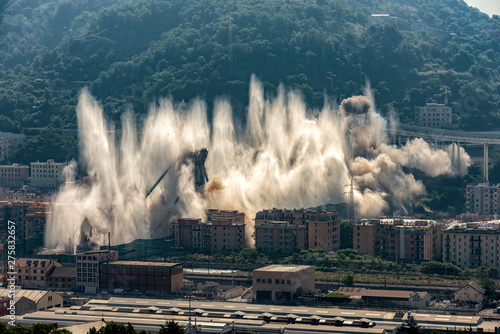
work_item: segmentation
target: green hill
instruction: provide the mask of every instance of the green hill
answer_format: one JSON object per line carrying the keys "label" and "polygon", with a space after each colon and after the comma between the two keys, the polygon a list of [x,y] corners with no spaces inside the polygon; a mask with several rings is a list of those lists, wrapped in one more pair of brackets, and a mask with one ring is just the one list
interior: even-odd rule
{"label": "green hill", "polygon": [[[369,79],[379,109],[383,114],[395,109],[403,122],[412,123],[414,107],[429,102],[443,102],[440,87],[447,85],[451,89],[450,104],[454,109],[456,127],[465,130],[489,130],[500,127],[500,44],[489,37],[490,31],[500,31],[500,17],[491,18],[459,0],[417,0],[410,2],[399,0],[284,0],[266,1],[244,0],[224,1],[136,0],[132,1],[90,0],[42,0],[35,2],[24,0],[3,1],[0,31],[0,131],[13,131],[35,127],[72,128],[76,124],[75,108],[78,91],[85,86],[102,102],[108,117],[118,122],[125,108],[131,105],[139,119],[159,97],[170,96],[177,101],[203,97],[210,107],[218,96],[229,96],[237,114],[245,113],[250,77],[254,72],[272,95],[278,85],[300,90],[311,107],[321,107],[325,94],[340,99],[360,92]],[[389,14],[387,24],[376,23],[371,14]]]}

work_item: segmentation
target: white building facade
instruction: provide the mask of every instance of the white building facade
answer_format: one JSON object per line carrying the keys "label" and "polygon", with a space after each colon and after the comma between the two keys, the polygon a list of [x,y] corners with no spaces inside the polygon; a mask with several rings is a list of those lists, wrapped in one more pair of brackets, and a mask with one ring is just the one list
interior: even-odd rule
{"label": "white building facade", "polygon": [[36,162],[30,163],[31,169],[31,183],[34,187],[49,188],[56,188],[60,184],[64,182],[63,169],[68,166],[68,162],[61,163],[57,162],[50,158],[47,162]]}

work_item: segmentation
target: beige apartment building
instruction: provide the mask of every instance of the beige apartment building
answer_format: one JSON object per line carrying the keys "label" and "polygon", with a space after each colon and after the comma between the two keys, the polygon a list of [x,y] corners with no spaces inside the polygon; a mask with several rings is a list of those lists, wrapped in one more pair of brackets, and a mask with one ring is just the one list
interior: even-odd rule
{"label": "beige apartment building", "polygon": [[34,187],[49,188],[56,188],[57,186],[65,181],[63,173],[64,168],[68,166],[68,162],[60,163],[50,158],[47,162],[36,162],[30,163],[31,169],[31,183]]}
{"label": "beige apartment building", "polygon": [[459,266],[466,268],[475,268],[484,265],[500,268],[500,221],[492,221],[490,222],[456,223],[443,231],[443,262],[451,262]]}
{"label": "beige apartment building", "polygon": [[17,258],[15,264],[17,275],[17,284],[24,288],[44,288],[48,287],[48,283],[50,275],[56,267],[62,267],[61,263],[55,260],[49,259],[23,258]]}
{"label": "beige apartment building", "polygon": [[285,301],[295,300],[300,296],[315,291],[315,271],[313,266],[293,265],[270,265],[265,267],[257,269],[252,272],[252,276],[253,288],[255,292],[255,299],[260,300]]}

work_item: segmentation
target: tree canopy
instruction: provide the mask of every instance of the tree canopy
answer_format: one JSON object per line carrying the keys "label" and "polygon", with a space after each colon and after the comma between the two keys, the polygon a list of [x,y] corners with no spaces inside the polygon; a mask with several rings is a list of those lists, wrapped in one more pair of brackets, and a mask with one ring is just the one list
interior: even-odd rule
{"label": "tree canopy", "polygon": [[[237,114],[242,112],[248,100],[248,87],[251,74],[256,74],[271,92],[282,83],[292,89],[300,90],[312,107],[321,107],[325,94],[339,99],[359,93],[369,80],[379,109],[384,113],[394,109],[403,122],[413,123],[413,108],[429,102],[443,102],[440,88],[445,84],[451,89],[450,104],[453,108],[456,127],[467,130],[489,130],[500,126],[499,44],[487,34],[500,29],[499,16],[491,18],[460,1],[412,0],[411,5],[400,0],[365,1],[320,0],[270,2],[260,0],[227,2],[211,0],[192,2],[176,0],[123,0],[43,1],[11,0],[5,2],[2,14],[0,41],[0,130],[11,131],[34,127],[76,127],[75,109],[77,92],[86,85],[102,102],[108,117],[118,122],[121,111],[131,106],[140,118],[152,103],[165,96],[187,101],[199,96],[206,99],[210,107],[217,96],[228,95]],[[371,14],[388,13],[388,22],[377,22]]]}

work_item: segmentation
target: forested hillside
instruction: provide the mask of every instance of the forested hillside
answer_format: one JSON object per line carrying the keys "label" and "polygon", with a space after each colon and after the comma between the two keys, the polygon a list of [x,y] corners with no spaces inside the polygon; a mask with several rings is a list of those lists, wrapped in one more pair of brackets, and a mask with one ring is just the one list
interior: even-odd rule
{"label": "forested hillside", "polygon": [[[312,107],[321,107],[325,94],[338,99],[360,93],[367,79],[371,82],[378,109],[384,114],[394,109],[403,122],[412,123],[413,108],[428,102],[443,102],[442,86],[447,85],[451,91],[449,101],[454,110],[456,127],[467,130],[488,130],[500,128],[500,44],[489,37],[490,31],[500,31],[500,17],[491,18],[459,0],[303,0],[241,0],[227,1],[135,0],[131,1],[101,0],[13,0],[3,2],[0,31],[0,131],[14,131],[34,127],[75,128],[75,107],[78,90],[87,85],[103,104],[108,117],[117,121],[125,108],[130,105],[138,116],[147,112],[148,105],[163,96],[170,96],[177,101],[188,101],[198,96],[212,103],[217,96],[229,96],[237,113],[245,112],[250,76],[254,72],[271,92],[282,82],[288,88],[299,89]],[[387,24],[376,23],[371,14],[388,14],[393,17]]]}

